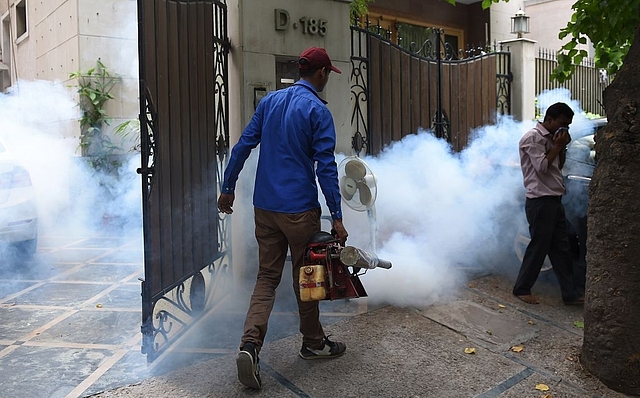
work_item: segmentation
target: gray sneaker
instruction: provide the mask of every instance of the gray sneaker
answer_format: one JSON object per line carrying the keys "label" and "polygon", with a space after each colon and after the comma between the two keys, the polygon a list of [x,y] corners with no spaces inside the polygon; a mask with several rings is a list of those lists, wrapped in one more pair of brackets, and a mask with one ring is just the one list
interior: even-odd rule
{"label": "gray sneaker", "polygon": [[322,341],[323,345],[321,349],[314,349],[307,346],[303,344],[299,354],[303,359],[307,360],[314,359],[333,358],[341,356],[345,352],[346,348],[345,344],[341,342],[334,342],[329,340],[328,336],[324,336]]}
{"label": "gray sneaker", "polygon": [[261,379],[259,373],[259,360],[255,345],[252,343],[245,343],[238,354],[236,361],[237,362],[238,378],[241,383],[246,386],[255,389],[261,389]]}

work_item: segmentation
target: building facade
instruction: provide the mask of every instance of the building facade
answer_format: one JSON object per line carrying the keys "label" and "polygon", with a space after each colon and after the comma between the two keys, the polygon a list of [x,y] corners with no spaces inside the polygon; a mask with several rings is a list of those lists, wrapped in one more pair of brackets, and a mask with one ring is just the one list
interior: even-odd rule
{"label": "building facade", "polygon": [[[108,102],[106,111],[113,121],[112,126],[138,115],[138,73],[136,0],[10,0],[0,3],[0,91],[4,91],[21,80],[42,80],[57,81],[72,87],[77,83],[69,78],[71,73],[88,70],[95,67],[99,59],[109,70],[120,78],[112,92],[116,99]],[[79,138],[80,130],[77,122],[66,129],[66,135]]]}
{"label": "building facade", "polygon": [[[530,32],[527,37],[537,42],[536,48],[556,51],[569,41],[570,37],[559,39],[558,35],[561,29],[565,28],[573,13],[572,7],[575,2],[574,0],[525,0],[522,8],[530,18]],[[587,37],[587,43],[578,45],[577,49],[583,49],[587,51],[589,57],[594,57],[594,49],[589,39]]]}
{"label": "building facade", "polygon": [[[124,121],[136,118],[139,112],[138,91],[137,0],[9,0],[0,4],[0,91],[5,91],[21,79],[58,81],[71,87],[77,84],[68,77],[73,72],[90,70],[99,60],[120,79],[113,91],[115,99],[108,102],[106,111],[112,119],[111,128]],[[235,141],[253,113],[258,100],[268,92],[288,85],[297,78],[297,70],[292,62],[305,47],[324,46],[344,74],[335,74],[323,95],[328,101],[336,122],[339,150],[348,153],[350,148],[350,106],[349,77],[351,49],[349,39],[349,0],[270,0],[228,0],[230,51],[231,142]],[[514,39],[511,29],[511,17],[522,8],[531,18],[531,32],[524,37],[537,42],[535,46],[557,49],[562,45],[556,35],[571,17],[571,0],[523,0],[495,3],[487,10],[482,9],[480,0],[460,0],[453,6],[441,0],[377,0],[369,4],[368,24],[377,27],[393,38],[401,33],[407,47],[414,36],[417,46],[425,27],[443,28],[445,41],[453,48],[460,50],[489,45]],[[68,128],[66,134],[79,139],[80,129],[77,124]]]}

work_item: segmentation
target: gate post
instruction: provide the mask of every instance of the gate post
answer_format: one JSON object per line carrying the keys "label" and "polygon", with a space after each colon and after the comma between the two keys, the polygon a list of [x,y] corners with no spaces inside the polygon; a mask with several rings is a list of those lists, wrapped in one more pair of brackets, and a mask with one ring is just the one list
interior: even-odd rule
{"label": "gate post", "polygon": [[535,91],[535,51],[534,46],[536,41],[524,38],[516,39],[499,42],[504,46],[508,46],[511,56],[511,65],[513,76],[511,96],[511,113],[514,119],[520,121],[531,120],[535,120],[535,99],[537,94]]}

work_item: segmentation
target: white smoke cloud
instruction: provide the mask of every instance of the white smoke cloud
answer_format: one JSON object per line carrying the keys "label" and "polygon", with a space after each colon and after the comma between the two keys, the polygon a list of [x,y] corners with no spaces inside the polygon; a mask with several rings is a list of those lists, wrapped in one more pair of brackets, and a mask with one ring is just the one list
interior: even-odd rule
{"label": "white smoke cloud", "polygon": [[[508,261],[518,220],[523,218],[523,188],[518,156],[518,142],[524,132],[533,126],[534,121],[516,122],[509,117],[500,117],[496,125],[483,127],[475,131],[469,147],[460,153],[453,153],[445,142],[424,131],[393,144],[378,156],[364,158],[378,178],[378,195],[375,207],[377,255],[393,263],[393,268],[371,270],[362,278],[371,302],[421,307],[442,299],[461,286],[466,270],[516,272],[519,264]],[[44,234],[59,228],[75,231],[104,227],[98,214],[108,214],[119,219],[120,226],[140,232],[141,181],[134,169],[140,164],[138,156],[126,159],[118,183],[110,185],[110,195],[106,196],[97,188],[108,180],[88,169],[78,156],[78,140],[70,131],[77,128],[77,120],[80,114],[72,92],[57,82],[20,82],[9,94],[0,94],[0,137],[22,161],[32,175]],[[254,152],[242,174],[237,198],[246,214],[240,227],[244,241],[233,242],[235,247],[246,247],[253,261],[233,266],[246,267],[253,273],[257,268],[251,201],[256,156]],[[367,213],[358,213],[343,205],[346,227],[350,234],[348,244],[369,249],[370,225]],[[567,102],[576,112],[571,131],[588,131],[589,123],[565,89],[542,93],[538,99],[543,111],[556,101]],[[238,301],[247,304],[248,295]],[[345,156],[338,155],[338,162]]]}
{"label": "white smoke cloud", "polygon": [[[0,94],[0,139],[30,174],[34,190],[38,214],[38,233],[40,237],[54,233],[73,233],[82,234],[89,230],[102,232],[109,227],[114,227],[114,219],[119,227],[140,228],[141,191],[140,178],[135,172],[140,157],[123,157],[119,160],[123,163],[119,171],[120,178],[116,180],[111,176],[99,173],[88,165],[87,159],[79,156],[79,119],[81,115],[73,90],[58,82],[42,81],[19,81],[5,94]],[[105,194],[104,186],[110,194]]]}
{"label": "white smoke cloud", "polygon": [[[535,121],[516,122],[509,116],[498,118],[497,124],[480,128],[474,131],[469,146],[460,153],[453,153],[447,143],[424,131],[409,136],[387,148],[378,156],[364,158],[377,177],[377,200],[375,204],[378,256],[393,263],[391,270],[375,269],[362,277],[370,302],[421,307],[442,299],[459,288],[466,272],[496,272],[517,273],[519,266],[513,252],[513,243],[520,223],[526,223],[524,215],[524,190],[519,162],[518,143],[523,134],[535,125]],[[551,104],[561,101],[569,104],[576,114],[571,129],[579,136],[593,132],[592,123],[586,119],[577,101],[572,100],[568,89],[543,92],[538,99],[542,115]],[[346,227],[349,233],[348,244],[367,249],[371,246],[369,217],[356,213],[343,204]]]}
{"label": "white smoke cloud", "polygon": [[76,104],[70,91],[60,84],[46,81],[20,81],[6,94],[0,94],[0,137],[7,147],[29,172],[35,189],[41,224],[45,225],[53,223],[68,202],[70,192],[64,188],[69,186],[69,174],[78,144],[68,131],[70,126],[77,126],[77,120],[80,116],[80,111]]}

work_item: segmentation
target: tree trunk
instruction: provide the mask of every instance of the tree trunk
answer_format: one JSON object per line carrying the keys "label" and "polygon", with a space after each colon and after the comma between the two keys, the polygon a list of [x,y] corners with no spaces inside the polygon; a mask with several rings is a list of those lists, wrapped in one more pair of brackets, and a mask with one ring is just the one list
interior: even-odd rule
{"label": "tree trunk", "polygon": [[640,395],[640,109],[640,29],[637,28],[634,42],[615,80],[604,92],[604,103],[609,123],[596,138],[596,149],[598,161],[589,190],[587,279],[586,292],[584,341],[582,351],[582,362],[587,370],[597,377],[610,388],[627,394]]}

